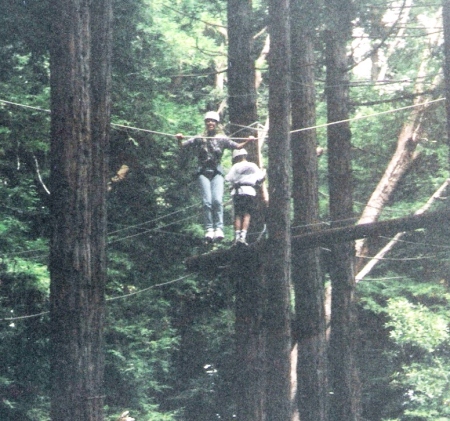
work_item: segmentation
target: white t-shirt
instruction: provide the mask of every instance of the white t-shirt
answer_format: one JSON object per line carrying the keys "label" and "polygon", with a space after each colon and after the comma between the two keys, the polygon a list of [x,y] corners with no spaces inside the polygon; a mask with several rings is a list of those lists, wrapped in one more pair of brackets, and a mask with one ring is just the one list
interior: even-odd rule
{"label": "white t-shirt", "polygon": [[230,194],[234,195],[236,194],[243,195],[249,195],[254,196],[256,195],[256,191],[254,187],[257,183],[265,179],[265,172],[260,169],[255,163],[247,161],[240,161],[232,166],[229,172],[225,177],[225,180],[231,184],[237,186],[238,188],[234,187]]}

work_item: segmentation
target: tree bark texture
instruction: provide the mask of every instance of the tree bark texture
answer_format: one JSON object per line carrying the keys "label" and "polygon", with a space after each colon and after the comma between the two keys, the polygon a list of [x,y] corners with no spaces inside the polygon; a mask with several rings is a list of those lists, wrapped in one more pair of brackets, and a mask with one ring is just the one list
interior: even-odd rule
{"label": "tree bark texture", "polygon": [[[262,322],[264,307],[264,273],[262,269],[262,262],[247,251],[247,257],[234,267],[239,270],[230,272],[231,282],[236,285],[235,326],[235,341],[236,351],[234,373],[236,411],[238,419],[253,421],[263,420],[265,392],[265,372],[264,367],[265,336]],[[257,116],[254,57],[252,55],[252,2],[248,0],[228,0],[228,102],[230,121],[230,131],[240,137],[256,135],[255,129],[246,128],[257,122]],[[261,206],[252,216],[249,237],[254,238],[255,233],[263,229],[264,219]],[[257,142],[246,145],[249,154],[248,159],[260,165]]]}
{"label": "tree bark texture", "polygon": [[265,304],[264,274],[262,268],[264,262],[248,250],[243,252],[242,259],[240,263],[233,266],[236,270],[231,273],[232,282],[236,285],[235,318],[235,335],[236,357],[234,381],[236,395],[237,419],[253,421],[264,421],[265,387],[266,383],[265,370],[265,332],[263,320],[263,312]]}
{"label": "tree bark texture", "polygon": [[[450,151],[450,0],[442,0],[443,29],[444,33],[444,63],[443,67],[444,71],[446,107],[447,133],[447,143]],[[450,160],[450,153],[449,154],[449,162]],[[450,169],[450,164],[449,167],[447,170]]]}
{"label": "tree bark texture", "polygon": [[[228,14],[228,103],[230,122],[230,131],[233,133],[238,133],[238,137],[256,136],[256,132],[254,129],[246,128],[257,121],[257,100],[255,82],[255,58],[253,55],[253,45],[252,4],[252,0],[230,0],[227,2]],[[248,145],[249,157],[251,161],[256,162],[256,144],[252,145]]]}
{"label": "tree bark texture", "polygon": [[290,392],[290,352],[291,348],[290,327],[290,266],[291,262],[290,231],[290,120],[290,57],[289,0],[269,0],[269,29],[271,40],[271,50],[269,56],[269,116],[270,122],[268,152],[269,162],[268,171],[270,200],[268,210],[267,228],[269,237],[268,248],[268,258],[265,266],[268,302],[265,320],[267,328],[267,386],[266,421],[288,421],[291,417]]}
{"label": "tree bark texture", "polygon": [[[314,42],[316,24],[315,13],[319,9],[315,0],[304,1],[294,0],[291,5],[292,86],[291,90],[292,108],[292,125],[293,133],[291,138],[294,212],[293,224],[301,232],[310,232],[317,229],[319,220],[318,209],[318,175],[316,150],[317,144],[315,130],[295,131],[315,126],[316,120],[315,95],[316,97],[314,71],[315,65]],[[327,416],[327,353],[326,328],[324,306],[324,287],[319,258],[319,249],[311,249],[303,252],[292,252],[292,278],[295,291],[295,316],[293,336],[298,344],[297,369],[297,404],[301,421],[325,421]]]}
{"label": "tree bark texture", "polygon": [[[355,340],[354,293],[355,283],[353,267],[354,251],[354,242],[348,242],[331,246],[330,255],[330,275],[332,286],[332,309],[329,351],[329,366],[330,384],[332,392],[330,404],[330,419],[356,421],[360,419],[360,391],[355,362]],[[349,82],[346,47],[351,35],[351,19],[352,13],[350,1],[331,0],[327,2],[326,63],[326,90],[328,123],[347,120],[349,116],[348,108]],[[353,215],[351,160],[351,134],[348,121],[342,123],[329,125],[327,130],[329,175],[330,207],[330,216],[333,226],[348,225]]]}
{"label": "tree bark texture", "polygon": [[92,421],[103,420],[103,336],[106,270],[106,201],[107,155],[110,121],[110,96],[111,21],[112,17],[110,0],[101,0],[94,2],[75,0],[64,0],[51,2],[53,18],[53,37],[51,47],[51,212],[53,222],[50,255],[51,292],[50,297],[51,331],[51,372],[52,376],[51,413],[52,421]]}

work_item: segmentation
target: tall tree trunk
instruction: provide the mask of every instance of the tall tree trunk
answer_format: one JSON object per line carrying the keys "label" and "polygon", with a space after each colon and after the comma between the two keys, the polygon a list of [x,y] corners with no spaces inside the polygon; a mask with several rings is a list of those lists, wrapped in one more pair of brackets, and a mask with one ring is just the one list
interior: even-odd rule
{"label": "tall tree trunk", "polygon": [[271,52],[269,56],[269,115],[270,121],[268,155],[269,159],[268,176],[270,181],[269,190],[269,202],[267,226],[269,237],[266,267],[266,277],[268,300],[265,320],[267,328],[267,388],[266,417],[267,421],[289,421],[291,416],[290,393],[290,352],[291,348],[290,327],[290,260],[291,256],[290,233],[290,129],[289,121],[290,111],[290,59],[289,0],[269,0],[269,28],[271,39]]}
{"label": "tall tree trunk", "polygon": [[[348,242],[337,245],[332,245],[330,253],[330,275],[332,286],[332,310],[329,355],[329,365],[330,383],[332,391],[330,406],[330,419],[357,421],[360,415],[359,383],[357,379],[354,346],[356,332],[354,312],[354,292],[355,282],[353,269],[354,243]],[[326,35],[326,90],[328,123],[347,120],[349,116],[348,107],[349,86],[346,47],[351,35],[351,19],[352,13],[350,0],[330,0],[327,4],[328,27]],[[333,226],[346,225],[353,214],[351,160],[351,134],[348,122],[329,125],[327,129],[330,203],[330,216]]]}
{"label": "tall tree trunk", "polygon": [[442,13],[443,19],[444,41],[444,66],[443,64],[444,72],[445,86],[446,108],[447,138],[447,142],[449,149],[449,155],[448,159],[450,163],[450,0],[442,0]]}
{"label": "tall tree trunk", "polygon": [[264,421],[265,383],[265,334],[263,318],[264,302],[264,278],[261,268],[263,264],[261,256],[255,257],[254,253],[243,251],[240,257],[244,258],[234,268],[236,269],[231,274],[236,290],[235,312],[236,311],[235,329],[236,357],[234,382],[236,395],[237,419],[252,421]]}
{"label": "tall tree trunk", "polygon": [[106,200],[107,152],[109,139],[110,95],[111,21],[112,17],[110,0],[99,0],[92,5],[88,2],[72,0],[51,2],[53,17],[53,36],[51,48],[51,109],[52,113],[51,132],[51,212],[53,219],[53,230],[50,253],[51,294],[50,299],[52,353],[51,358],[52,385],[51,402],[51,417],[53,421],[65,420],[88,421],[103,420],[103,354],[104,290],[106,278]]}
{"label": "tall tree trunk", "polygon": [[[315,126],[316,122],[314,70],[315,66],[314,41],[318,6],[315,0],[304,1],[294,0],[291,7],[292,84],[295,88],[291,91],[292,107],[292,127],[293,131],[291,143],[292,152],[294,217],[294,226],[299,226],[302,233],[316,229],[319,218],[318,211],[318,175],[316,149],[316,130],[295,130]],[[293,248],[292,263],[292,277],[295,290],[295,302],[296,314],[293,337],[298,341],[297,374],[297,403],[301,421],[325,421],[327,414],[326,347],[326,327],[324,309],[324,288],[319,259],[319,249],[312,249],[305,252],[297,252]]]}
{"label": "tall tree trunk", "polygon": [[[234,285],[236,285],[235,330],[236,356],[235,375],[237,415],[238,419],[252,421],[263,420],[265,389],[264,363],[265,337],[262,321],[264,305],[264,275],[261,262],[249,256],[246,268],[239,264],[237,270],[230,273]],[[230,131],[239,133],[239,138],[255,134],[253,129],[242,127],[248,127],[257,121],[257,114],[254,59],[252,55],[252,2],[248,0],[228,0],[228,88],[229,96],[228,101],[230,121]],[[262,229],[263,221],[262,215],[252,214],[250,238],[254,238],[253,233]],[[249,153],[249,160],[260,164],[256,144],[246,146]]]}
{"label": "tall tree trunk", "polygon": [[[255,135],[255,129],[244,128],[257,121],[257,109],[255,79],[255,67],[253,54],[252,9],[252,0],[228,0],[228,103],[230,122],[230,132],[239,132],[239,137],[245,137],[251,135]],[[256,145],[248,145],[251,160],[256,163]],[[254,150],[250,150],[253,146]]]}

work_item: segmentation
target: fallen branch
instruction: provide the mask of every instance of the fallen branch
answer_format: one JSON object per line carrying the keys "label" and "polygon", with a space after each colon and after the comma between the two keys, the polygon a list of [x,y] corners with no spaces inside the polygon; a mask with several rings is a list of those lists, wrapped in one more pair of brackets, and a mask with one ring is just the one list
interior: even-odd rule
{"label": "fallen branch", "polygon": [[450,223],[450,209],[446,209],[422,215],[414,215],[406,217],[355,225],[351,226],[335,228],[300,235],[292,238],[292,245],[297,250],[301,250],[318,247],[365,238],[390,235],[404,231],[410,231],[423,228],[428,228]]}
{"label": "fallen branch", "polygon": [[[368,263],[358,272],[355,278],[356,282],[361,281],[373,268],[395,245],[401,238],[407,232],[405,231],[397,233]],[[424,205],[413,214],[416,215],[420,215],[427,211],[436,200],[442,197],[448,186],[450,182],[448,178]]]}

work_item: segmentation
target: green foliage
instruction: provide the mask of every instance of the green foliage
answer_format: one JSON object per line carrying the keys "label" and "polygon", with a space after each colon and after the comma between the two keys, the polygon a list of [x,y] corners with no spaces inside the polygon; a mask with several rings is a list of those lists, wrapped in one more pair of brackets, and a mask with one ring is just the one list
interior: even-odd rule
{"label": "green foliage", "polygon": [[174,362],[173,391],[172,400],[176,408],[182,408],[182,420],[209,420],[218,417],[229,419],[233,416],[233,403],[232,399],[233,381],[233,327],[234,319],[232,309],[232,291],[231,286],[219,279],[214,281],[206,281],[198,280],[194,283],[190,283],[175,293],[180,305],[173,310],[173,320],[179,331],[180,337],[179,347],[174,356]]}
{"label": "green foliage", "polygon": [[[404,419],[416,419],[415,417],[425,420],[445,419],[449,415],[448,404],[450,398],[449,379],[446,373],[450,367],[450,361],[445,350],[450,345],[448,331],[448,318],[430,311],[425,306],[412,304],[405,299],[389,300],[387,311],[390,317],[386,327],[391,328],[390,337],[400,348],[400,352],[404,353],[405,357],[401,370],[393,375],[393,385],[400,385],[405,391],[403,404],[405,408]],[[413,352],[416,358],[410,358]]]}
{"label": "green foliage", "polygon": [[112,302],[109,306],[109,327],[106,334],[107,348],[105,377],[108,412],[113,413],[127,409],[133,409],[134,416],[147,419],[153,419],[156,413],[164,419],[173,419],[168,415],[158,411],[158,406],[150,397],[160,396],[167,387],[170,356],[177,344],[176,332],[171,327],[170,320],[167,315],[167,308],[169,304],[154,294],[148,292],[142,297],[131,297]]}
{"label": "green foliage", "polygon": [[[49,388],[48,343],[48,327],[49,321],[46,313],[48,309],[48,289],[42,288],[38,281],[33,275],[20,272],[16,269],[12,271],[5,271],[5,265],[0,272],[0,301],[2,309],[0,315],[0,352],[2,356],[0,366],[0,410],[3,419],[8,420],[20,419],[26,421],[37,421],[46,420],[49,408],[48,395]],[[42,315],[25,319],[16,316],[34,315]]]}
{"label": "green foliage", "polygon": [[[360,317],[364,330],[360,356],[365,388],[365,416],[372,420],[447,420],[448,381],[445,374],[448,370],[448,306],[449,300],[448,281],[448,228],[441,226],[434,229],[407,234],[376,267],[369,277],[358,284],[358,297],[363,308]],[[352,122],[354,154],[355,196],[357,210],[361,211],[377,184],[396,147],[397,138],[404,123],[412,110],[393,111],[399,108],[411,105],[415,94],[428,90],[442,66],[439,43],[433,47],[428,58],[424,53],[430,45],[423,42],[431,23],[440,12],[423,1],[415,1],[413,8],[404,11],[404,15],[409,14],[401,49],[389,56],[387,47],[396,40],[389,38],[383,41],[388,29],[381,21],[386,9],[361,8],[360,20],[356,22],[363,30],[364,36],[354,42],[353,47],[366,42],[375,47],[382,45],[379,54],[389,63],[384,80],[377,84],[356,72],[351,92],[355,117],[379,114],[371,118],[363,118]],[[417,155],[413,165],[401,180],[382,215],[385,219],[408,215],[422,206],[447,177],[448,165],[444,107],[438,104],[430,108],[421,122],[421,139],[416,150]],[[370,244],[375,252],[386,243],[387,239],[375,239]],[[418,74],[420,64],[426,64],[426,74]],[[439,98],[441,87],[439,83],[432,97]],[[391,10],[392,16],[399,11]],[[358,61],[357,53],[353,58]]]}
{"label": "green foliage", "polygon": [[[445,283],[438,281],[424,283],[422,268],[416,264],[413,272],[420,281],[400,277],[393,271],[385,278],[362,281],[358,286],[365,311],[371,313],[368,334],[373,337],[367,339],[370,343],[361,358],[366,359],[366,354],[373,348],[379,349],[376,357],[372,358],[370,365],[377,361],[378,370],[370,375],[375,382],[369,387],[373,400],[378,393],[381,397],[388,389],[390,398],[397,396],[396,401],[392,401],[385,407],[389,412],[382,411],[383,420],[392,419],[386,415],[398,412],[402,414],[401,420],[432,420],[447,417],[446,406],[441,404],[448,399],[448,380],[445,374],[450,363],[447,350],[449,345],[448,326],[448,305],[450,297]],[[378,391],[378,385],[384,384],[384,392]],[[405,247],[419,247],[418,243],[412,243]],[[372,322],[378,319],[375,331]],[[377,337],[376,331],[380,331],[381,339]],[[424,237],[422,246],[427,246]]]}
{"label": "green foliage", "polygon": [[433,313],[424,306],[419,304],[415,305],[404,298],[389,299],[386,310],[390,319],[386,325],[387,327],[393,329],[389,332],[392,340],[401,346],[410,345],[419,347],[430,353],[449,339],[448,328],[448,320],[441,316]]}
{"label": "green foliage", "polygon": [[406,419],[414,419],[418,417],[424,420],[446,420],[450,415],[449,405],[450,399],[449,380],[448,375],[449,363],[448,359],[437,356],[429,356],[425,362],[413,363],[406,368],[403,374],[405,383],[409,384],[410,388],[407,392],[408,404],[405,413]]}
{"label": "green foliage", "polygon": [[[48,213],[46,207],[47,194],[42,181],[48,178],[48,133],[49,121],[47,113],[38,110],[26,109],[0,103],[0,257],[1,261],[0,276],[0,352],[2,356],[0,366],[0,412],[5,420],[43,421],[48,419],[49,404],[48,397],[49,389],[48,304],[49,278],[46,265],[48,228],[46,224]],[[27,5],[14,2],[4,6],[10,9],[17,7],[13,14],[4,13],[1,18],[4,25],[0,25],[3,43],[0,47],[1,65],[0,99],[45,109],[48,108],[48,61],[45,55],[45,39],[38,36],[44,33],[41,23],[28,16],[39,9],[45,20],[45,12],[39,8],[47,2],[36,2]],[[21,316],[36,315],[28,319]]]}

